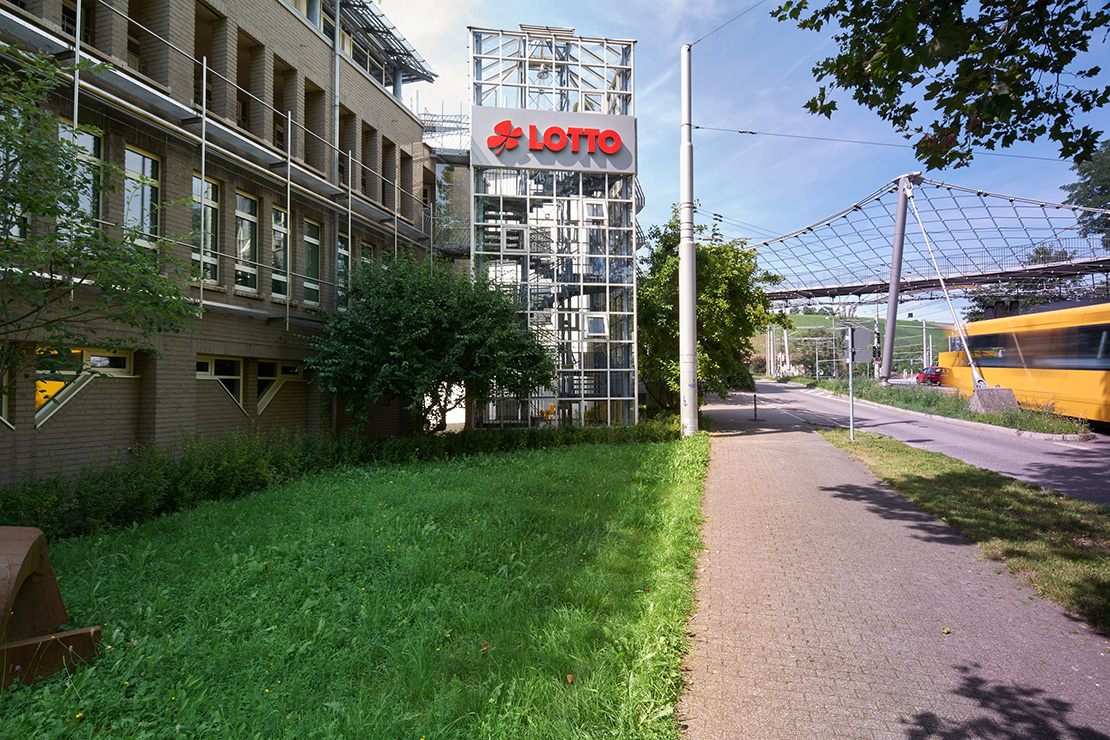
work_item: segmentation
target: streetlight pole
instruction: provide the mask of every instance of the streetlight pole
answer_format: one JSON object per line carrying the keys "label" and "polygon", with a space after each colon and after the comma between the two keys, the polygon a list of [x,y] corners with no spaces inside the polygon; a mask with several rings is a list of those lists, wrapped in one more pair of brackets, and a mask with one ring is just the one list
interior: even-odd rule
{"label": "streetlight pole", "polygon": [[698,430],[697,362],[696,339],[696,253],[694,243],[693,211],[694,207],[693,183],[692,106],[691,73],[691,44],[685,44],[681,51],[681,106],[680,191],[679,300],[679,352],[681,423],[684,436],[696,434]]}

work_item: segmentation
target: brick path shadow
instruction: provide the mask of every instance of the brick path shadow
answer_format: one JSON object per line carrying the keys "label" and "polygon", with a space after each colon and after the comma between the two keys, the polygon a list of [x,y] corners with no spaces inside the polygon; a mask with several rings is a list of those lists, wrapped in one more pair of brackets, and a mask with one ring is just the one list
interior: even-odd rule
{"label": "brick path shadow", "polygon": [[821,490],[831,492],[834,497],[863,503],[869,511],[883,518],[902,522],[915,532],[914,536],[925,541],[943,544],[962,545],[971,545],[970,541],[932,515],[923,512],[902,495],[880,486],[870,487],[854,485],[823,486]]}
{"label": "brick path shadow", "polygon": [[905,734],[907,740],[969,740],[973,739],[996,740],[1110,740],[1110,735],[1095,729],[1071,724],[1068,719],[1073,709],[1071,703],[1050,697],[1042,689],[1018,684],[995,683],[978,675],[979,664],[955,666],[960,675],[960,685],[951,692],[975,702],[985,711],[978,716],[961,720],[951,720],[932,712],[921,712],[908,721],[909,726]]}

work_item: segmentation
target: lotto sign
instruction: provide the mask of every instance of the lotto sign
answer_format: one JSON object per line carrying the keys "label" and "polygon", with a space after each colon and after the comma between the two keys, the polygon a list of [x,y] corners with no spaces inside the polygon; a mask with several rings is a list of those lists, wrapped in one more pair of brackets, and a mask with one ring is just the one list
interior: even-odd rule
{"label": "lotto sign", "polygon": [[636,123],[634,117],[536,111],[475,106],[471,114],[471,165],[623,173],[635,173],[636,155]]}

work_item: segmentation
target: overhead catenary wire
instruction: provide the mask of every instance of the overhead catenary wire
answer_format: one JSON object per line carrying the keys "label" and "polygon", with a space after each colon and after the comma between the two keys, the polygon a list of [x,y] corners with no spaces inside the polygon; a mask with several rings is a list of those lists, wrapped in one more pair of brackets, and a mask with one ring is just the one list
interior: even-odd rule
{"label": "overhead catenary wire", "polygon": [[[908,144],[828,137],[784,133],[778,132],[765,132],[750,130],[743,130],[696,125],[692,128],[701,130],[759,136],[766,136],[837,143],[843,143],[909,149],[915,148],[913,144]],[[1060,162],[1058,158],[1045,157],[978,150],[970,152],[976,156],[989,156],[1055,162]]]}
{"label": "overhead catenary wire", "polygon": [[705,39],[737,20],[758,7],[764,4],[767,0],[760,0],[744,10],[729,20],[721,24],[692,43],[690,46],[695,45]]}

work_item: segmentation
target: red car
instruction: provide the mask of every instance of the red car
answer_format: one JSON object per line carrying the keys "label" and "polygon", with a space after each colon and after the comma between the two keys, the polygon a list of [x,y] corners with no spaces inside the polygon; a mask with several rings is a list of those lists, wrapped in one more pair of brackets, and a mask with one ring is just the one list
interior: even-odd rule
{"label": "red car", "polygon": [[939,385],[944,384],[949,373],[948,368],[936,366],[926,368],[917,374],[916,379],[918,384],[922,384]]}

